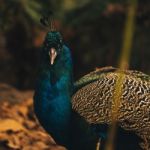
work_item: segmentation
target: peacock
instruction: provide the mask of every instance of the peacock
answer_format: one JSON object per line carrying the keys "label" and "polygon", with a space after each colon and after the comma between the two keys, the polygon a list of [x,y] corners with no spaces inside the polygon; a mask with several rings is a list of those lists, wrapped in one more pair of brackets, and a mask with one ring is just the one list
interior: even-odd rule
{"label": "peacock", "polygon": [[[110,67],[103,67],[105,68],[98,69],[86,75],[74,84],[77,88],[77,90],[80,86],[80,89],[76,91],[72,98],[72,108],[76,111],[83,117],[91,124],[105,124],[110,125],[112,120],[112,114],[110,110],[112,109],[112,105],[115,105],[113,100],[113,94],[118,91],[115,91],[115,84],[122,73],[125,77],[122,86],[123,89],[121,97],[121,103],[119,107],[119,114],[117,122],[119,126],[128,131],[133,131],[143,140],[144,144],[142,142],[141,146],[145,149],[150,149],[150,92],[150,76],[138,71],[128,70],[120,70],[116,68]],[[84,83],[88,82],[88,84]]]}
{"label": "peacock", "polygon": [[40,20],[46,26],[50,26],[50,30],[47,34],[41,50],[40,57],[41,58],[37,80],[35,88],[34,101],[34,111],[40,123],[47,132],[53,137],[57,144],[63,145],[69,150],[95,150],[99,139],[106,139],[108,127],[111,123],[111,107],[113,103],[112,98],[113,94],[115,91],[115,84],[120,74],[124,74],[125,78],[122,85],[123,89],[121,105],[119,107],[119,116],[117,122],[120,127],[129,131],[133,131],[144,140],[145,144],[149,143],[150,139],[150,77],[147,75],[141,72],[129,70],[121,70],[111,67],[100,68],[84,76],[75,83],[73,79],[73,64],[70,50],[64,42],[61,34],[56,30],[52,20],[47,17],[45,17]]}

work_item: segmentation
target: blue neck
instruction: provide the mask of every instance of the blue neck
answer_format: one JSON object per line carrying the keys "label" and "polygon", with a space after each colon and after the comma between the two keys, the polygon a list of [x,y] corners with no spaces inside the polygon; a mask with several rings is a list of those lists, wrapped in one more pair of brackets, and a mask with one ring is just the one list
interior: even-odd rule
{"label": "blue neck", "polygon": [[41,65],[39,72],[39,76],[36,87],[34,99],[34,104],[35,112],[40,122],[48,133],[50,133],[57,143],[66,146],[70,145],[69,144],[69,132],[70,128],[71,110],[71,96],[73,87],[72,74],[72,62],[69,49],[65,46],[63,46],[63,50],[61,55],[57,57],[57,58],[53,66],[51,66],[45,58]]}

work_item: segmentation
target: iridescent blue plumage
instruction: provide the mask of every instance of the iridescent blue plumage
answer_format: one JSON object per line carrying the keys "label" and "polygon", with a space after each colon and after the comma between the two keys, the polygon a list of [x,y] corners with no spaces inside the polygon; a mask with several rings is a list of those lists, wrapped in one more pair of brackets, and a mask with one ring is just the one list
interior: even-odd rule
{"label": "iridescent blue plumage", "polygon": [[[51,65],[49,59],[49,52],[50,48],[55,47],[55,42],[57,43],[56,39],[58,40],[60,35],[56,32],[49,32],[47,35],[43,48],[42,53],[41,65],[39,71],[35,93],[34,98],[34,104],[35,112],[40,122],[47,132],[49,132],[58,143],[64,145],[68,145],[68,139],[70,122],[71,108],[71,103],[70,99],[72,88],[72,63],[71,59],[70,52],[67,46],[63,45],[61,49],[58,53],[58,55],[55,61],[54,65]],[[47,42],[48,39],[52,40],[52,44],[48,45],[51,41]],[[57,45],[56,43],[56,50],[58,50]],[[52,38],[53,35],[56,38]]]}
{"label": "iridescent blue plumage", "polygon": [[[47,34],[41,53],[41,60],[40,64],[38,77],[35,91],[34,100],[34,107],[36,115],[39,121],[46,131],[53,137],[57,144],[62,145],[66,147],[70,150],[94,150],[96,143],[97,139],[95,135],[92,131],[89,125],[81,116],[77,113],[72,110],[71,101],[71,97],[73,93],[73,89],[74,87],[73,83],[72,68],[72,63],[70,51],[68,47],[63,43],[60,33],[55,31],[52,31]],[[57,55],[55,59],[54,64],[51,64],[52,54],[53,56],[55,52],[51,53],[52,50],[56,51]],[[91,145],[86,145],[88,141]]]}

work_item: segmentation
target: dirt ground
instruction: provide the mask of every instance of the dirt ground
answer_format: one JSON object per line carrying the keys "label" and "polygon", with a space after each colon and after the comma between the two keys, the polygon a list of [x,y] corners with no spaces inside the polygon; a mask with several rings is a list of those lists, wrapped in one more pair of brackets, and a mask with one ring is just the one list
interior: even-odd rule
{"label": "dirt ground", "polygon": [[29,91],[23,92],[19,91],[12,87],[5,84],[0,84],[0,150],[64,150],[66,149],[62,147],[55,144],[54,140],[43,130],[36,119],[36,118],[33,111],[33,98],[32,100],[33,95],[33,91]]}

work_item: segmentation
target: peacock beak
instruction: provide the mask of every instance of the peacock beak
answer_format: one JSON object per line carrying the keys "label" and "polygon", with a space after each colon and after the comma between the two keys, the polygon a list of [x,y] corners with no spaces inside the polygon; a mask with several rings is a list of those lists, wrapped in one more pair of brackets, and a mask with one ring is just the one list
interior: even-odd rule
{"label": "peacock beak", "polygon": [[55,48],[51,48],[49,52],[50,60],[50,64],[53,65],[56,57],[57,55],[56,49]]}

